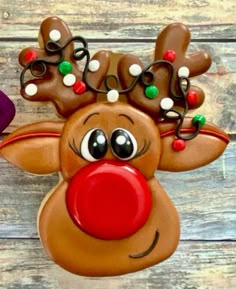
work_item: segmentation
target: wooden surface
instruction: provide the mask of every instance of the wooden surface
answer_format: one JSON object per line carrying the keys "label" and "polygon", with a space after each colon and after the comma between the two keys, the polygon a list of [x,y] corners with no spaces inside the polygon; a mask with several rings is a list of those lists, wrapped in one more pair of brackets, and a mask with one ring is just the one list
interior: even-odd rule
{"label": "wooden surface", "polygon": [[146,0],[104,1],[52,1],[0,0],[0,89],[9,95],[16,105],[17,115],[12,124],[5,130],[5,134],[26,123],[44,119],[55,119],[53,108],[49,105],[40,105],[23,100],[19,95],[19,77],[21,69],[17,61],[17,55],[22,48],[31,45],[35,45],[39,26],[43,18],[52,15],[57,15],[67,21],[74,34],[80,34],[89,39],[89,46],[93,52],[103,48],[121,52],[130,52],[137,55],[147,64],[151,59],[156,35],[161,28],[170,23],[177,21],[187,24],[192,32],[191,50],[203,48],[209,51],[214,59],[210,70],[195,81],[205,90],[207,97],[205,103],[198,111],[205,114],[208,119],[218,124],[228,132],[232,140],[223,156],[208,166],[192,171],[180,173],[157,172],[156,175],[168,192],[180,213],[181,223],[181,242],[175,254],[165,262],[140,272],[112,278],[86,278],[75,276],[61,269],[50,261],[42,249],[37,235],[36,224],[37,210],[44,196],[57,182],[57,175],[47,176],[37,176],[28,174],[0,159],[0,289],[31,288],[38,289],[86,289],[206,289],[236,289],[236,174],[236,112],[236,4],[231,0],[150,1]]}

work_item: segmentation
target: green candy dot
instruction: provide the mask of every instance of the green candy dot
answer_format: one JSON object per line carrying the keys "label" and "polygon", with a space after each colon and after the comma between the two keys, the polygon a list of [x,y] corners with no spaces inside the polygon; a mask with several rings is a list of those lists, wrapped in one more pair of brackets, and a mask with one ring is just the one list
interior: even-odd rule
{"label": "green candy dot", "polygon": [[203,115],[197,114],[198,115],[194,116],[192,120],[193,124],[195,124],[195,123],[199,122],[200,126],[202,126],[206,123],[206,119]]}
{"label": "green candy dot", "polygon": [[153,99],[154,98],[159,94],[159,90],[156,86],[152,85],[148,86],[147,86],[145,90],[145,94],[147,98]]}
{"label": "green candy dot", "polygon": [[72,65],[71,63],[67,61],[64,61],[60,63],[58,68],[60,72],[62,75],[66,75],[70,73],[71,73],[72,69]]}

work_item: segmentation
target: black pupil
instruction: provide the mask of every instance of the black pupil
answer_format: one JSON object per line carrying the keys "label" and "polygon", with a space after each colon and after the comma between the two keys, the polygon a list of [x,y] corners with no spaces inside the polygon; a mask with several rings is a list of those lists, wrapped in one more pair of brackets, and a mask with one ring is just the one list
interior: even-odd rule
{"label": "black pupil", "polygon": [[114,152],[118,157],[125,159],[125,158],[129,158],[132,154],[134,149],[132,141],[128,133],[125,131],[121,129],[117,129],[119,130],[114,131],[111,137],[111,145]]}
{"label": "black pupil", "polygon": [[98,159],[103,158],[107,151],[107,142],[106,137],[103,131],[99,129],[98,129],[96,130],[95,130],[91,133],[88,144],[88,148],[90,153],[95,159]]}

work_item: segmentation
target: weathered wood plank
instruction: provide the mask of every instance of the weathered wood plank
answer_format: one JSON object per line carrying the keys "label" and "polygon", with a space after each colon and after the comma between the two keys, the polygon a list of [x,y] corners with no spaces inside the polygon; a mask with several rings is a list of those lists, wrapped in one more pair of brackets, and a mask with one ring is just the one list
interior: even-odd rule
{"label": "weathered wood plank", "polygon": [[[162,172],[158,171],[156,175],[172,199],[179,212],[181,221],[181,240],[236,240],[236,196],[235,191],[236,183],[235,174],[236,152],[236,142],[232,142],[227,149],[223,156],[209,165],[189,172],[176,173]],[[1,158],[0,160],[0,238],[26,238],[37,237],[36,224],[37,211],[44,196],[57,182],[57,175],[45,176],[39,176],[28,174],[14,167]]]}
{"label": "weathered wood plank", "polygon": [[[219,125],[229,133],[236,133],[235,113],[236,107],[235,95],[236,83],[236,43],[191,43],[190,51],[201,49],[205,49],[211,53],[213,60],[212,66],[209,72],[193,80],[193,83],[197,84],[205,90],[206,94],[206,99],[204,105],[198,109],[198,112],[206,115],[209,120],[214,122]],[[24,43],[18,42],[0,42],[0,88],[8,94],[14,102],[17,109],[17,113],[15,118],[11,125],[6,130],[7,133],[24,124],[45,119],[55,119],[54,110],[51,105],[28,102],[19,96],[19,87],[20,89],[19,79],[21,68],[18,63],[18,54],[23,47],[27,47],[31,45],[36,45],[35,42]],[[150,43],[90,43],[91,55],[96,51],[104,48],[118,52],[127,53],[132,53],[139,56],[145,64],[151,63],[154,47],[154,42]]]}
{"label": "weathered wood plank", "polygon": [[236,247],[236,242],[181,242],[177,250],[173,256],[163,263],[139,272],[117,277],[105,278],[87,278],[73,275],[60,268],[48,259],[45,255],[38,240],[0,240],[0,288],[5,289],[17,289],[21,288],[28,289],[34,288],[35,289],[83,289],[87,288],[100,289],[164,289],[221,289],[233,289],[236,285],[236,257],[235,253]]}
{"label": "weathered wood plank", "polygon": [[[101,279],[83,278],[69,274],[48,260],[37,238],[36,219],[38,208],[44,196],[57,182],[57,175],[49,176],[39,176],[31,175],[19,170],[0,158],[0,288],[5,289],[55,289],[73,288],[114,289],[229,289],[236,288],[236,197],[235,192],[236,182],[235,178],[236,144],[235,139],[221,158],[206,167],[183,173],[173,173],[157,172],[156,175],[168,192],[180,213],[182,233],[180,245],[176,253],[164,263],[140,272],[119,277]],[[79,34],[90,39],[92,53],[103,48],[120,52],[137,54],[145,63],[149,63],[153,52],[155,36],[164,26],[177,21],[187,24],[192,32],[192,44],[190,49],[206,48],[213,55],[213,64],[210,71],[195,82],[205,90],[207,97],[205,105],[197,111],[206,115],[208,119],[218,124],[229,133],[235,135],[236,131],[235,115],[236,107],[235,95],[236,87],[235,23],[236,7],[235,1],[223,0],[156,1],[138,0],[114,0],[60,1],[50,0],[46,1],[0,0],[1,13],[0,22],[0,89],[5,91],[13,99],[17,109],[17,115],[11,126],[5,132],[9,132],[23,124],[44,119],[55,119],[54,109],[49,105],[28,102],[19,97],[19,82],[20,68],[17,62],[17,55],[22,48],[29,45],[35,45],[40,23],[44,17],[57,15],[65,20],[72,29],[73,34]]]}
{"label": "weathered wood plank", "polygon": [[188,2],[179,0],[165,1],[161,0],[155,1],[138,0],[134,1],[130,0],[96,1],[93,0],[81,1],[72,0],[68,2],[55,0],[41,1],[37,0],[30,2],[21,0],[15,1],[1,0],[1,12],[2,16],[0,20],[1,30],[1,37],[37,37],[38,29],[43,17],[57,15],[65,20],[70,26],[73,31],[78,31],[89,38],[117,38],[121,39],[132,38],[155,38],[157,32],[166,25],[173,22],[183,22],[190,26],[193,33],[193,38],[220,39],[235,39],[235,19],[236,9],[234,1],[208,0],[189,0]]}

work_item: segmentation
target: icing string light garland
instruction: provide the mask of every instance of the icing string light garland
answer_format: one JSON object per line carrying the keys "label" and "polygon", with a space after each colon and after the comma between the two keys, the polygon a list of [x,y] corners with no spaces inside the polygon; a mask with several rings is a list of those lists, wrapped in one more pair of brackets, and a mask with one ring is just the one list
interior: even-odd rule
{"label": "icing string light garland", "polygon": [[[178,151],[185,149],[185,141],[195,138],[199,133],[201,126],[205,124],[205,117],[201,115],[196,115],[192,120],[193,128],[190,133],[186,134],[181,133],[185,115],[187,114],[189,104],[194,104],[197,100],[197,96],[196,92],[190,90],[189,71],[187,67],[180,67],[178,71],[177,82],[177,87],[179,94],[176,93],[175,80],[175,72],[172,64],[175,60],[176,56],[175,52],[171,50],[166,51],[163,56],[163,60],[154,61],[143,69],[137,64],[130,65],[129,72],[134,78],[130,85],[124,89],[119,89],[120,85],[120,81],[117,75],[106,75],[103,82],[105,89],[97,89],[89,83],[88,76],[88,72],[95,72],[100,68],[100,64],[98,60],[91,60],[87,42],[83,37],[79,36],[69,38],[63,45],[54,40],[49,40],[46,44],[44,49],[49,56],[58,55],[58,59],[51,61],[42,58],[38,58],[34,51],[29,51],[25,58],[28,62],[21,73],[20,80],[21,86],[30,97],[37,93],[37,86],[31,83],[26,86],[24,80],[26,71],[30,69],[30,73],[37,79],[45,75],[47,71],[47,65],[58,65],[59,72],[64,76],[63,80],[64,86],[73,86],[74,92],[78,94],[82,94],[88,89],[96,93],[107,95],[108,101],[113,102],[117,101],[120,94],[124,94],[128,93],[134,89],[138,82],[144,86],[145,96],[151,100],[157,97],[159,92],[158,88],[153,84],[155,79],[153,72],[149,70],[156,66],[162,67],[163,66],[170,70],[169,88],[171,97],[162,98],[160,102],[161,112],[161,118],[165,120],[170,120],[179,121],[175,132],[176,138],[173,144],[173,148]],[[85,67],[83,73],[82,80],[76,82],[76,77],[72,73],[72,64],[64,59],[65,57],[64,50],[71,42],[82,43],[82,47],[74,48],[72,57],[76,61],[82,61],[85,57]],[[183,112],[173,109],[175,102],[177,107],[179,102],[183,103]],[[110,85],[111,81],[113,85]]]}

